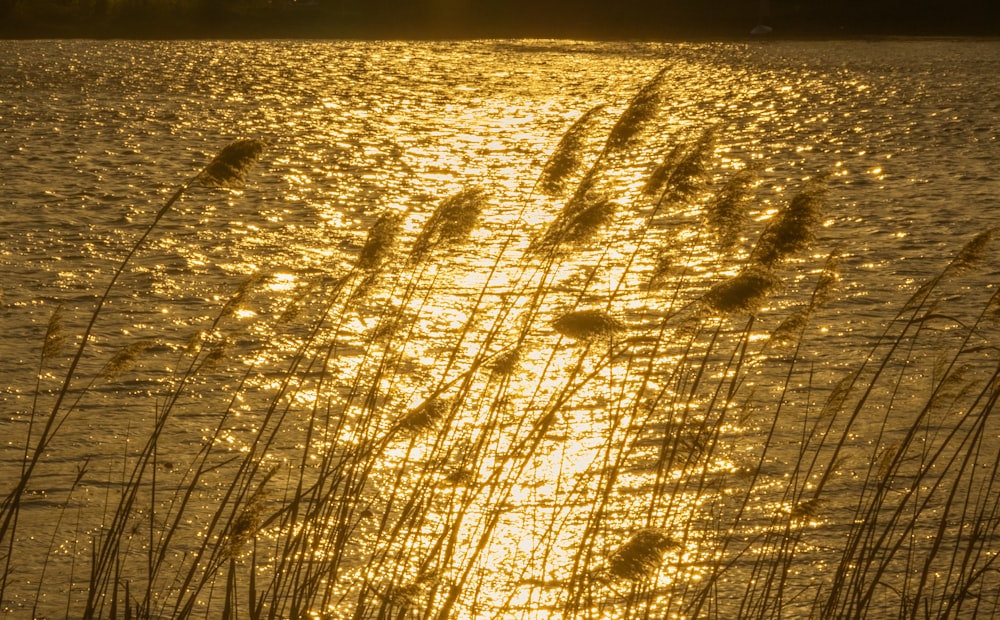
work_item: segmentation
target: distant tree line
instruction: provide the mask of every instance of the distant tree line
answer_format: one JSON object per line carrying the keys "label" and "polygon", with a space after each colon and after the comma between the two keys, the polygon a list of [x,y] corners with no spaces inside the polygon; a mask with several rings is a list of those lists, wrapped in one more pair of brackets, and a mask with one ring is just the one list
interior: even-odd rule
{"label": "distant tree line", "polygon": [[217,24],[235,20],[254,21],[270,27],[297,21],[315,30],[352,24],[373,27],[401,27],[441,34],[487,28],[514,36],[594,34],[619,31],[651,36],[659,32],[683,34],[685,28],[694,27],[709,31],[742,31],[759,20],[771,22],[778,28],[871,30],[890,33],[918,26],[930,32],[971,26],[985,31],[1000,29],[999,0],[832,0],[0,0],[0,17],[20,18],[23,22],[57,20],[92,21],[182,19],[193,24]]}
{"label": "distant tree line", "polygon": [[117,14],[188,14],[221,10],[259,10],[273,4],[272,0],[0,0],[0,14],[10,15],[18,12],[34,14],[72,14],[80,16],[103,16]]}

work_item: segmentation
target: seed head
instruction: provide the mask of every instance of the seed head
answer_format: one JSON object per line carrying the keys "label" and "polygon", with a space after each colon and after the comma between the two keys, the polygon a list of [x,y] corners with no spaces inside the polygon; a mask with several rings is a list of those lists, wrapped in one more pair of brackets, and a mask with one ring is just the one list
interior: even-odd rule
{"label": "seed head", "polygon": [[470,188],[453,195],[438,206],[425,225],[415,242],[410,257],[411,262],[418,262],[430,254],[434,249],[458,243],[466,239],[477,224],[486,200],[483,191],[477,188]]}
{"label": "seed head", "polygon": [[806,248],[815,239],[815,229],[820,222],[822,205],[827,189],[822,179],[814,179],[807,184],[775,217],[762,233],[750,256],[750,261],[764,267],[772,267],[792,254]]}
{"label": "seed head", "polygon": [[539,177],[539,185],[543,191],[551,195],[558,193],[562,190],[567,177],[579,168],[587,133],[593,124],[593,120],[605,106],[598,105],[583,114],[561,138],[555,150],[545,165]]}
{"label": "seed head", "polygon": [[750,267],[731,278],[715,285],[702,297],[702,305],[711,311],[722,314],[742,313],[746,312],[755,313],[764,302],[770,294],[780,289],[781,281],[775,274],[768,270],[757,267]]}
{"label": "seed head", "polygon": [[510,376],[518,367],[521,360],[521,350],[516,348],[504,351],[497,355],[490,365],[490,369],[493,374],[499,376]]}
{"label": "seed head", "polygon": [[569,205],[549,227],[541,238],[537,239],[533,245],[533,250],[538,250],[543,248],[554,249],[564,244],[569,245],[580,245],[591,239],[598,231],[612,220],[616,211],[616,204],[606,199],[600,199],[573,208]]}
{"label": "seed head", "polygon": [[239,139],[226,146],[196,177],[199,182],[209,187],[232,188],[241,187],[245,182],[246,175],[262,154],[266,145],[265,141],[254,139]]}
{"label": "seed head", "polygon": [[552,324],[555,330],[564,336],[575,340],[588,341],[608,339],[616,334],[626,331],[626,324],[602,310],[581,310],[567,313],[556,319]]}
{"label": "seed head", "polygon": [[636,94],[611,131],[607,141],[608,150],[618,150],[626,146],[653,117],[659,109],[662,96],[662,91],[667,69],[663,69]]}
{"label": "seed head", "polygon": [[358,261],[358,268],[367,271],[377,270],[390,255],[396,242],[397,236],[401,227],[402,219],[401,215],[395,212],[387,212],[380,216],[373,225],[369,232],[367,240],[361,251]]}
{"label": "seed head", "polygon": [[790,512],[792,519],[802,521],[816,518],[821,512],[825,501],[821,498],[812,498],[798,503]]}
{"label": "seed head", "polygon": [[750,169],[743,169],[732,176],[710,202],[707,209],[706,221],[713,231],[723,252],[730,252],[735,246],[741,231],[747,219],[747,206],[751,197],[753,188],[756,183],[756,173]]}
{"label": "seed head", "polygon": [[63,307],[60,303],[55,309],[50,317],[45,336],[42,352],[42,359],[49,359],[57,355],[66,341],[66,337],[63,328],[63,322],[62,317],[63,311]]}
{"label": "seed head", "polygon": [[770,338],[770,342],[777,346],[787,346],[796,343],[806,326],[813,313],[810,306],[805,306],[797,310],[783,320],[772,332]]}
{"label": "seed head", "polygon": [[608,569],[612,576],[632,581],[639,581],[653,576],[662,564],[664,553],[679,546],[672,538],[657,528],[645,528],[638,531],[625,543],[614,552],[608,561]]}
{"label": "seed head", "polygon": [[984,258],[991,242],[996,233],[997,228],[992,228],[978,234],[963,247],[945,269],[945,274],[956,275],[966,271]]}
{"label": "seed head", "polygon": [[130,344],[121,350],[107,363],[102,371],[101,376],[108,381],[113,381],[118,375],[134,366],[135,362],[142,353],[158,344],[158,341],[154,339],[143,339]]}
{"label": "seed head", "polygon": [[399,422],[399,429],[420,432],[431,428],[438,424],[447,414],[452,404],[450,400],[436,397],[432,397],[410,410]]}
{"label": "seed head", "polygon": [[707,128],[692,145],[680,154],[666,179],[662,193],[665,201],[672,203],[679,203],[693,200],[704,186],[715,145],[716,131],[715,126]]}

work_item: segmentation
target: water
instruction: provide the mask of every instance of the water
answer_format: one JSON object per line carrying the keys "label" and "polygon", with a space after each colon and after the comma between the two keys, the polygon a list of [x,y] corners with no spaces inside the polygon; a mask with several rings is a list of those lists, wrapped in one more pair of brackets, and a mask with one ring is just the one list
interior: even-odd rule
{"label": "water", "polygon": [[[150,614],[165,616],[191,591],[195,614],[218,617],[229,559],[248,566],[248,545],[226,556],[201,588],[180,584],[202,539],[218,551],[228,535],[210,525],[213,511],[225,501],[275,517],[258,532],[261,584],[271,577],[265,557],[301,522],[277,510],[329,463],[386,435],[395,420],[445,382],[457,418],[437,442],[400,438],[383,448],[340,525],[321,533],[346,532],[345,546],[275,551],[316,569],[316,595],[301,613],[374,614],[380,604],[405,612],[399,586],[414,585],[410,611],[441,609],[449,587],[463,586],[451,613],[461,617],[625,616],[647,605],[661,613],[716,615],[746,614],[747,572],[761,566],[760,535],[789,501],[783,490],[829,484],[825,507],[805,533],[782,608],[793,616],[829,587],[842,543],[873,460],[905,437],[908,421],[944,370],[940,341],[915,340],[909,357],[892,357],[906,395],[883,394],[847,432],[849,458],[826,483],[820,467],[809,469],[804,431],[817,421],[834,383],[859,365],[901,304],[975,235],[997,225],[1000,45],[971,39],[690,45],[532,41],[440,43],[356,42],[3,42],[0,60],[2,326],[0,478],[5,496],[15,486],[33,408],[47,414],[95,302],[122,258],[172,192],[235,137],[263,137],[271,144],[241,192],[193,188],[167,216],[124,272],[98,321],[66,407],[123,345],[156,339],[122,377],[92,383],[54,437],[27,488],[1,608],[11,617],[78,615],[87,595],[88,560],[160,411],[172,411],[130,517],[129,548],[119,552],[135,602],[143,599],[150,541],[171,527],[183,490],[193,488],[156,582]],[[738,346],[713,348],[712,327],[693,339],[719,392],[695,385],[694,357],[668,348],[632,359],[602,365],[600,354],[559,339],[550,321],[574,305],[609,308],[636,332],[648,330],[740,266],[704,246],[701,207],[734,170],[754,166],[760,179],[741,246],[744,258],[764,223],[812,176],[830,175],[818,240],[782,271],[787,283],[749,326],[746,365],[726,362]],[[531,191],[539,171],[567,128],[590,107],[605,105],[586,143],[591,161],[632,96],[663,68],[662,103],[636,140],[604,166],[596,187],[619,205],[613,226],[552,268],[541,300],[519,276],[542,265],[522,253],[566,200]],[[442,199],[475,185],[487,196],[481,220],[467,243],[424,266],[407,265],[402,249],[369,294],[351,301],[339,288],[379,214],[400,212],[406,248]],[[659,213],[652,228],[643,228],[652,203],[639,192],[651,169],[674,144],[689,144],[714,125],[717,145],[701,197]],[[834,300],[813,316],[794,371],[768,371],[761,342],[811,291],[826,254],[838,251],[843,275]],[[637,525],[657,525],[680,539],[654,583],[635,590],[593,576]],[[952,279],[928,331],[947,340],[972,322],[996,288],[995,250],[981,268]],[[710,438],[710,462],[658,479],[656,454],[674,425],[700,429],[697,442]],[[462,383],[479,350],[492,354],[516,341],[527,324],[521,370],[509,385],[478,370]],[[185,349],[200,332],[204,350],[227,343],[225,360],[184,380]],[[71,345],[37,372],[48,321],[59,304]],[[960,358],[987,385],[993,356],[984,326]],[[659,247],[673,252],[678,293],[646,287]],[[563,390],[591,372],[594,376],[571,394],[553,425],[538,422]],[[214,324],[226,301],[255,273],[248,298],[235,313]],[[728,548],[720,535],[742,497],[752,497]],[[704,598],[713,560],[745,547]],[[988,426],[977,440],[984,468],[999,436]],[[930,527],[903,533],[917,551],[930,546]],[[778,401],[784,413],[766,452],[759,452]],[[336,310],[315,337],[309,331],[327,301]],[[482,485],[448,486],[437,480],[457,471]],[[738,338],[746,320],[723,321],[720,338]],[[207,470],[191,487],[191,468],[208,445]],[[904,604],[882,592],[871,607],[898,610]],[[224,495],[244,473],[250,479],[240,500]],[[435,535],[457,531],[446,562]],[[399,512],[409,497],[427,497],[410,516]],[[262,469],[235,473],[241,454]],[[927,420],[925,461],[937,437]],[[384,327],[394,307],[404,307],[401,322]],[[306,347],[300,367],[286,366],[300,345]],[[580,540],[589,540],[592,556],[576,556]],[[628,257],[642,249],[618,290]],[[596,499],[604,483],[611,488],[606,506]]]}

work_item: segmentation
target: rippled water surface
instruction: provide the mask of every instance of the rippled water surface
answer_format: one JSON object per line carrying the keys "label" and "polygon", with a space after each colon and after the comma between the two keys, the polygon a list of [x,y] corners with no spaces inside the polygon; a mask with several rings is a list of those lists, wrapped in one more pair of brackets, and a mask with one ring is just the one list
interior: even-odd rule
{"label": "rippled water surface", "polygon": [[[998,357],[989,310],[998,275],[996,249],[947,271],[924,304],[905,303],[976,235],[999,225],[1000,44],[972,39],[691,45],[530,41],[433,42],[0,42],[0,374],[0,493],[13,493],[40,438],[48,438],[18,500],[5,502],[3,613],[11,617],[77,617],[89,606],[107,618],[129,606],[153,617],[223,617],[223,608],[283,617],[791,617],[914,613],[917,608],[966,617],[999,614],[993,563],[1000,547],[993,475],[1000,436],[991,421]],[[720,316],[703,295],[751,265],[758,235],[798,193],[826,189],[811,245],[771,267],[783,283],[753,309]],[[269,144],[239,191],[192,186],[156,226],[109,293],[69,385],[63,382],[92,312],[118,266],[172,194],[228,143],[244,136]],[[642,191],[654,168],[677,147],[693,150],[708,131],[714,138],[692,193],[662,201]],[[592,229],[552,251],[537,245],[582,182],[610,208]],[[723,253],[708,214],[728,179],[746,169],[756,176],[736,246]],[[424,258],[410,254],[446,199],[472,189],[480,211]],[[535,184],[564,133],[586,112],[600,105],[578,146],[581,161],[559,192]],[[882,571],[844,578],[845,539],[876,515],[889,525],[858,544]],[[374,222],[396,213],[399,238],[375,269],[356,268]],[[584,342],[556,319],[582,308],[614,316],[613,336]],[[830,254],[840,257],[838,286],[821,305],[812,294]],[[779,347],[773,330],[803,307],[809,320],[794,343]],[[824,598],[846,583],[867,594],[865,614]],[[635,533],[655,537],[653,559],[625,569]],[[615,124],[647,83],[653,95],[632,124]],[[131,344],[138,354],[111,377],[106,364]],[[109,549],[107,570],[92,582],[95,549]],[[605,141],[623,129],[636,131],[621,145]],[[883,508],[867,513],[863,499],[880,496]]]}

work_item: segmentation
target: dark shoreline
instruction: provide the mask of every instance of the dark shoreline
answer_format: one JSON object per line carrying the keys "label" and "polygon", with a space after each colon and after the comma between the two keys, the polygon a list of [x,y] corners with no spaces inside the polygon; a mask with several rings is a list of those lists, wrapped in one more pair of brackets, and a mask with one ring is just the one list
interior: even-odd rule
{"label": "dark shoreline", "polygon": [[876,19],[847,18],[840,20],[822,20],[813,15],[777,14],[767,21],[774,31],[758,38],[750,34],[758,19],[749,12],[722,17],[695,13],[652,15],[650,19],[636,21],[634,16],[610,16],[597,12],[568,15],[534,15],[529,19],[511,14],[466,16],[461,18],[398,13],[373,15],[337,12],[320,6],[307,9],[268,11],[255,14],[223,13],[211,15],[133,14],[97,17],[72,14],[10,15],[0,21],[0,39],[120,39],[145,40],[231,39],[455,40],[482,39],[535,39],[691,41],[876,39],[899,37],[1000,37],[1000,18],[991,14],[964,16],[947,21],[916,16],[903,19],[883,15]]}

